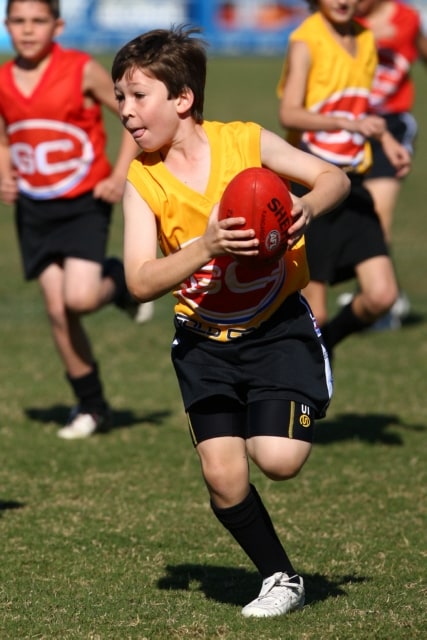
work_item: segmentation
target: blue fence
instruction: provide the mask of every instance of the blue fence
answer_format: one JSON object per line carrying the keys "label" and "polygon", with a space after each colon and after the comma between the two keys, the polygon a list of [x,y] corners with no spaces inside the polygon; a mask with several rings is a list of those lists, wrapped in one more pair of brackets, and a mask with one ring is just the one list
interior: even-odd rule
{"label": "blue fence", "polygon": [[[60,41],[65,45],[95,52],[115,50],[130,39],[149,29],[169,27],[173,24],[192,23],[202,28],[204,38],[209,42],[209,49],[212,54],[242,55],[253,54],[257,55],[283,53],[289,33],[307,14],[307,4],[302,0],[287,0],[280,2],[272,2],[268,0],[236,0],[232,2],[222,2],[217,0],[62,0],[61,7],[62,16],[66,22],[66,28]],[[0,51],[10,51],[9,37],[5,29],[2,25],[0,31]],[[6,0],[0,0],[0,16],[5,14]]]}
{"label": "blue fence", "polygon": [[[274,55],[283,53],[289,34],[307,14],[307,2],[303,0],[284,0],[277,2],[270,0],[236,0],[228,2],[217,0],[61,0],[61,11],[67,27],[60,41],[66,46],[81,48],[93,52],[112,51],[139,34],[153,28],[167,28],[174,24],[190,23],[202,27],[204,38],[209,42],[211,54],[244,55]],[[10,52],[9,37],[0,20],[0,51]],[[411,0],[420,11],[427,31],[427,0]],[[0,0],[0,17],[5,15],[6,0]]]}

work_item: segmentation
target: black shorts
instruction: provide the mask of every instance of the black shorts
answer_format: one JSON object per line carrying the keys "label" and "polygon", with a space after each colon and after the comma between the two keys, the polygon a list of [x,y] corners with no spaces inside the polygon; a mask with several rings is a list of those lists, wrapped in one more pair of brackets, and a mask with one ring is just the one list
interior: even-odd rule
{"label": "black shorts", "polygon": [[92,192],[73,199],[34,200],[20,194],[16,208],[16,224],[24,271],[26,280],[36,279],[51,263],[61,263],[67,257],[81,258],[102,264],[105,256],[112,210],[112,205],[93,197]]}
{"label": "black shorts", "polygon": [[202,401],[216,398],[218,410],[223,410],[221,402],[230,403],[235,408],[244,408],[253,403],[264,401],[291,401],[309,406],[312,410],[313,418],[324,416],[332,394],[332,377],[328,359],[317,327],[306,300],[297,292],[289,297],[272,317],[252,332],[229,342],[219,342],[196,334],[176,324],[176,332],[172,347],[172,358],[186,411]]}
{"label": "black shorts", "polygon": [[[328,213],[315,218],[309,226],[305,235],[307,256],[311,280],[332,285],[351,279],[355,277],[355,267],[368,259],[383,255],[388,256],[388,251],[378,216],[374,208],[373,200],[367,189],[362,186],[362,178],[358,176],[353,176],[350,194],[340,206]],[[302,194],[297,184],[293,190],[297,195]]]}
{"label": "black shorts", "polygon": [[[393,135],[412,155],[414,151],[414,145],[417,133],[417,124],[414,117],[411,113],[405,112],[382,116],[386,119],[388,129]],[[372,166],[365,176],[367,178],[395,177],[396,170],[390,162],[384,152],[381,143],[376,140],[370,139],[373,157],[373,162]]]}

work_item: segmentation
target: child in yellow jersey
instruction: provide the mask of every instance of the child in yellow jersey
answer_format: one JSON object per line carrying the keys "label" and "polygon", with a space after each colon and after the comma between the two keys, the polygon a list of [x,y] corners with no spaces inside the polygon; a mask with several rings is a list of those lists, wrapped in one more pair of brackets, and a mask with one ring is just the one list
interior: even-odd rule
{"label": "child in yellow jersey", "polygon": [[[194,35],[197,29],[180,27],[149,32],[126,44],[115,56],[112,73],[121,120],[143,151],[131,164],[124,196],[124,254],[126,278],[130,291],[140,301],[149,301],[171,291],[176,299],[172,357],[179,382],[193,443],[198,453],[213,512],[258,569],[264,582],[259,596],[241,610],[244,616],[266,617],[280,615],[301,607],[304,602],[303,579],[298,575],[278,538],[269,515],[249,477],[248,456],[272,481],[295,477],[308,457],[312,446],[314,420],[324,415],[333,388],[327,354],[309,308],[299,290],[308,280],[303,234],[311,219],[335,206],[348,194],[349,182],[343,171],[288,144],[279,136],[253,123],[224,123],[203,121],[206,56],[204,43]],[[218,222],[218,203],[226,186],[237,173],[250,166],[264,166],[289,179],[306,184],[311,191],[302,198],[294,198],[288,248],[283,258],[273,265],[259,270],[238,262],[239,256],[257,256],[258,242],[254,230],[235,229],[244,223],[242,216]],[[157,256],[158,241],[164,257]]]}
{"label": "child in yellow jersey", "polygon": [[[353,19],[359,0],[348,0],[344,3],[338,3],[334,0],[319,0],[311,4],[317,10],[292,33],[279,87],[281,124],[290,131],[290,140],[297,146],[342,168],[350,176],[352,184],[350,195],[340,206],[312,224],[306,235],[307,254],[310,271],[310,282],[304,291],[320,326],[329,352],[347,336],[370,326],[390,309],[397,297],[397,286],[393,268],[372,199],[362,184],[363,175],[371,164],[371,151],[367,138],[374,137],[381,141],[385,153],[400,176],[406,175],[410,167],[410,154],[388,131],[384,119],[377,115],[369,115],[369,97],[377,62],[376,49],[373,34]],[[359,289],[353,298],[331,321],[327,322],[326,285],[333,284],[357,277]]]}

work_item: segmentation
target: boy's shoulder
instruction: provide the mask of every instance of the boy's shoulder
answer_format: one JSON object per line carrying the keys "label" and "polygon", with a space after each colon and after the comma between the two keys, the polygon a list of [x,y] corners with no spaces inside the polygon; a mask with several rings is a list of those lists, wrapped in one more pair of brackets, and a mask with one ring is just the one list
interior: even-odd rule
{"label": "boy's shoulder", "polygon": [[[52,61],[56,64],[63,64],[65,68],[66,65],[71,63],[84,65],[87,62],[93,58],[89,53],[77,49],[65,48],[56,43],[53,46],[51,54],[52,56]],[[14,57],[3,61],[0,65],[0,70],[4,71],[14,66],[18,59]]]}
{"label": "boy's shoulder", "polygon": [[[316,12],[304,20],[299,27],[290,34],[290,42],[303,42],[308,48],[313,61],[321,58],[324,53],[325,48],[333,53],[342,50],[337,44],[337,40],[333,36],[320,12]],[[376,46],[373,32],[363,25],[355,20],[352,20],[352,27],[353,39],[357,42],[358,56],[363,60],[376,54]]]}
{"label": "boy's shoulder", "polygon": [[52,50],[52,55],[53,59],[72,60],[87,61],[91,59],[91,55],[84,51],[76,49],[70,48],[65,48],[57,43],[55,43]]}
{"label": "boy's shoulder", "polygon": [[293,30],[292,34],[300,32],[308,31],[312,30],[318,30],[323,31],[326,27],[326,23],[320,11],[315,11],[309,15]]}
{"label": "boy's shoulder", "polygon": [[[301,24],[291,33],[290,38],[292,40],[305,39],[316,39],[326,37],[324,36],[332,37],[330,32],[328,29],[327,24],[321,13],[317,11],[305,18]],[[352,19],[353,30],[353,34],[357,37],[367,32],[370,33],[369,29],[358,21]]]}

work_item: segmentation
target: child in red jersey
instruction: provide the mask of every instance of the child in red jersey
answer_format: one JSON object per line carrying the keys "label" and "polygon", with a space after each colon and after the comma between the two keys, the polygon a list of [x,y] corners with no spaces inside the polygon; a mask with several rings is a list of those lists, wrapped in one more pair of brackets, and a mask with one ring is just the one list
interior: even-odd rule
{"label": "child in red jersey", "polygon": [[[417,131],[417,125],[411,112],[413,108],[415,92],[414,82],[410,74],[412,66],[419,57],[427,63],[427,38],[422,34],[420,16],[415,8],[395,0],[360,0],[358,4],[356,18],[373,32],[378,53],[378,64],[375,75],[370,98],[370,111],[383,117],[389,130],[412,154],[414,141]],[[392,217],[402,182],[401,178],[396,176],[396,170],[385,155],[377,140],[371,139],[373,161],[371,169],[367,172],[364,183],[371,193],[384,230],[386,240],[390,243]]]}
{"label": "child in red jersey", "polygon": [[111,79],[103,67],[85,53],[63,49],[54,41],[64,28],[57,0],[9,0],[7,4],[6,25],[17,57],[0,67],[0,195],[3,201],[16,206],[16,221],[26,280],[37,279],[41,289],[54,341],[77,401],[66,426],[59,430],[58,436],[69,439],[86,437],[110,426],[111,412],[104,397],[102,383],[88,336],[83,327],[81,317],[111,302],[135,315],[139,308],[125,287],[122,262],[116,258],[104,259],[113,202],[118,202],[122,195],[129,163],[135,154],[136,146],[128,133],[124,137],[116,163],[112,171],[105,152],[106,137],[102,121],[101,104],[117,111]]}
{"label": "child in red jersey", "polygon": [[[411,76],[411,70],[417,58],[427,63],[427,38],[422,32],[420,16],[416,8],[406,3],[394,0],[359,0],[356,16],[358,20],[373,32],[377,49],[379,62],[375,74],[370,101],[371,112],[382,116],[392,134],[413,154],[415,140],[417,133],[417,123],[412,113],[415,94],[414,82]],[[365,176],[364,185],[372,195],[387,243],[391,244],[393,216],[404,179],[396,176],[396,171],[384,153],[381,145],[376,139],[370,139],[373,157],[372,166]],[[382,322],[377,328],[399,326],[401,320],[409,313],[410,307],[409,301],[405,293],[401,291],[397,300],[387,317],[387,322]]]}

